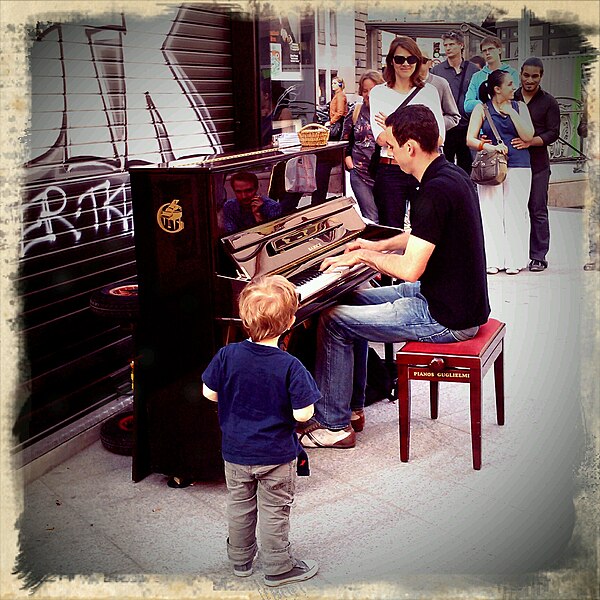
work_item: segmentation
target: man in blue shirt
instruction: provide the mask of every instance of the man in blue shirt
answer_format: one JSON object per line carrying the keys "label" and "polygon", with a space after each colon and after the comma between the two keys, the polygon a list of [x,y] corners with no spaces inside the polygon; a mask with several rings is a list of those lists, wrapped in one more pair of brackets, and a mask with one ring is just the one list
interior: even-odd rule
{"label": "man in blue shirt", "polygon": [[485,81],[492,72],[498,69],[508,72],[512,77],[515,89],[520,85],[518,72],[513,68],[508,65],[501,62],[501,55],[503,46],[501,40],[495,36],[485,36],[480,43],[480,49],[486,64],[480,71],[473,74],[465,97],[464,106],[465,115],[470,116],[475,106],[480,103],[479,96],[479,87]]}
{"label": "man in blue shirt", "polygon": [[227,233],[232,233],[255,226],[260,223],[267,222],[282,215],[282,206],[274,200],[258,194],[258,179],[255,174],[241,170],[231,176],[231,186],[235,195],[234,199],[228,199],[223,206],[223,225]]}

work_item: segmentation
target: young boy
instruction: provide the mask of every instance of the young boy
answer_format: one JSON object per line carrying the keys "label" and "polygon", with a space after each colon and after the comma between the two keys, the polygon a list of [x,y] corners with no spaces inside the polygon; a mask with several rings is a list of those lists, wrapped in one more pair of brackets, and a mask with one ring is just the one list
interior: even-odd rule
{"label": "young boy", "polygon": [[290,509],[294,496],[297,457],[301,450],[295,431],[296,421],[305,422],[312,417],[315,403],[321,396],[314,379],[298,359],[278,348],[278,337],[294,324],[298,301],[294,286],[282,276],[276,275],[257,279],[246,286],[239,297],[239,314],[250,339],[228,345],[220,349],[202,375],[204,396],[218,403],[219,420],[222,431],[222,450],[228,494],[227,508],[229,537],[227,543],[228,556],[233,563],[234,574],[243,577],[251,575],[253,562],[257,552],[256,534],[257,516],[265,574],[264,583],[271,587],[309,579],[317,573],[318,565],[314,560],[299,561],[292,557],[288,538]]}

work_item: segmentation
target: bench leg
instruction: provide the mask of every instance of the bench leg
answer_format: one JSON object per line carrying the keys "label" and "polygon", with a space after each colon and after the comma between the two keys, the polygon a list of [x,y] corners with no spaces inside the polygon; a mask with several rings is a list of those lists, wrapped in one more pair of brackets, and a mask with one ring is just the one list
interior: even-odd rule
{"label": "bench leg", "polygon": [[438,419],[438,405],[439,381],[430,381],[430,413],[431,419]]}
{"label": "bench leg", "polygon": [[504,425],[505,421],[504,402],[504,389],[503,348],[494,363],[494,377],[496,401],[497,421],[498,425]]}
{"label": "bench leg", "polygon": [[410,432],[410,415],[411,411],[410,384],[408,377],[408,366],[401,364],[398,368],[398,381],[397,385],[398,395],[399,417],[399,431],[400,457],[402,462],[408,462],[409,456]]}
{"label": "bench leg", "polygon": [[472,448],[473,468],[480,471],[481,465],[481,423],[482,393],[482,379],[480,370],[472,368],[470,372],[471,379],[470,382],[470,410],[471,428]]}

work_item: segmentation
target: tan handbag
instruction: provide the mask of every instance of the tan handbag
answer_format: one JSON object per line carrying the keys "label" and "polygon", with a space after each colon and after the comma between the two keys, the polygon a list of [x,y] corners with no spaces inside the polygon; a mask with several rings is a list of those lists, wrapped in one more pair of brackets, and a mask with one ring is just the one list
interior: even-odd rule
{"label": "tan handbag", "polygon": [[[471,179],[476,183],[480,185],[499,185],[505,180],[508,167],[506,155],[496,150],[479,150],[472,164]],[[494,124],[486,104],[483,104],[484,113],[490,125],[495,136],[498,144],[503,143]]]}

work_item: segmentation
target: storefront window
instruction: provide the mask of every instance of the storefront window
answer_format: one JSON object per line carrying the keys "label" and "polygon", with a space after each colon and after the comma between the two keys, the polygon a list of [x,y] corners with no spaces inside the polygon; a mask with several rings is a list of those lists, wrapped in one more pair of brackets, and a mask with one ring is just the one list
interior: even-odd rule
{"label": "storefront window", "polygon": [[285,14],[263,17],[259,23],[261,74],[261,114],[262,146],[269,145],[276,134],[296,131],[306,124],[314,120],[316,94],[315,88],[314,41],[314,13],[296,11],[289,9]]}

